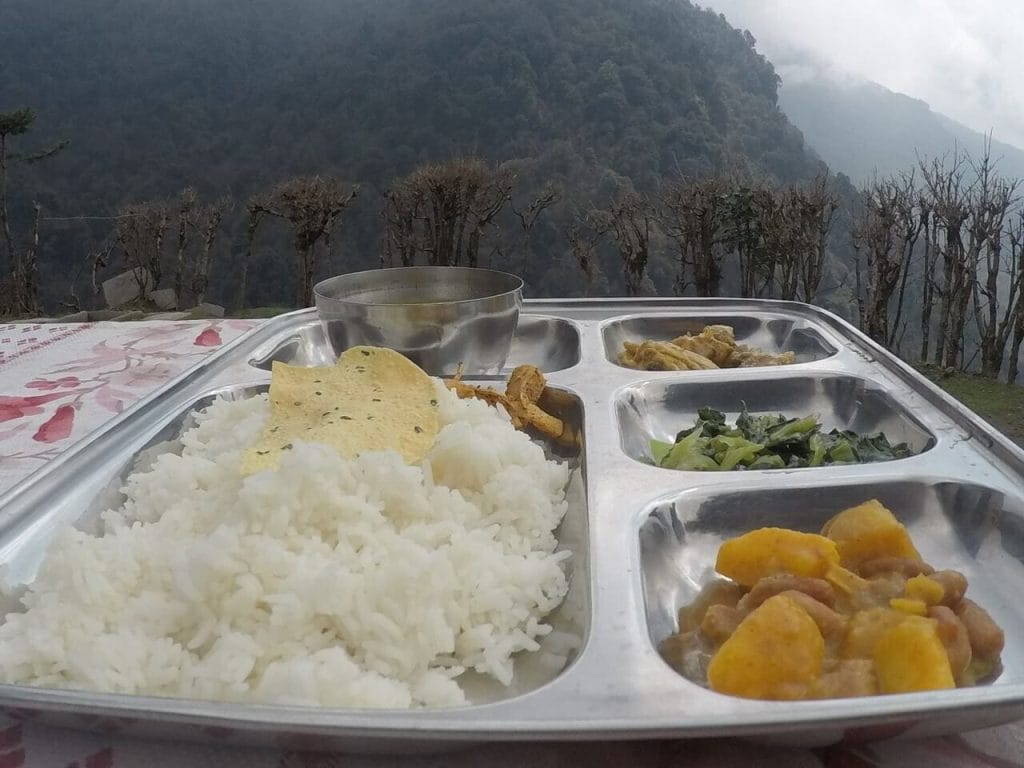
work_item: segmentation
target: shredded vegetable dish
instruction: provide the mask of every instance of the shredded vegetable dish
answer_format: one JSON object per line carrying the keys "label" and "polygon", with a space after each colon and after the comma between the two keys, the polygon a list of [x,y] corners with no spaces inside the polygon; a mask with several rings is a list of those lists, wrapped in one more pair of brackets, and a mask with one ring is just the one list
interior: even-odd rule
{"label": "shredded vegetable dish", "polygon": [[797,362],[793,351],[769,353],[755,347],[736,343],[733,327],[726,325],[707,325],[697,334],[684,334],[670,341],[644,340],[637,342],[625,341],[618,360],[623,366],[644,370],[709,370],[713,369],[786,365]]}

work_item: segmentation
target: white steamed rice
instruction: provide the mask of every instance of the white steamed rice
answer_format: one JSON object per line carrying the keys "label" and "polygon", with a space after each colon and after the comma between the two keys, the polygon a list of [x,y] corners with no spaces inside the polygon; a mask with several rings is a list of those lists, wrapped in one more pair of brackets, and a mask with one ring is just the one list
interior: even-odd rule
{"label": "white steamed rice", "polygon": [[466,701],[456,677],[469,668],[507,684],[512,680],[514,652],[538,649],[537,639],[551,630],[542,619],[560,603],[568,587],[553,532],[565,512],[566,466],[545,459],[542,449],[512,427],[504,414],[478,400],[459,400],[438,384],[441,433],[421,466],[406,466],[396,452],[377,452],[348,461],[327,446],[297,442],[276,471],[240,477],[240,452],[257,437],[270,409],[266,397],[213,403],[182,438],[182,454],[163,453],[149,470],[128,478],[124,506],[104,513],[105,535],[95,536],[70,528],[60,531],[22,601],[27,611],[9,614],[0,628],[0,678],[10,683],[124,693],[273,703],[358,707],[454,706]]}

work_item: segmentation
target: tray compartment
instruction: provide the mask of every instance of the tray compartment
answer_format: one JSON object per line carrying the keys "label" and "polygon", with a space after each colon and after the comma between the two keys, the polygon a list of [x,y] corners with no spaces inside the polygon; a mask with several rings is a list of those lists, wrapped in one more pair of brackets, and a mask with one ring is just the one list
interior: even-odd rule
{"label": "tray compartment", "polygon": [[[565,564],[570,589],[562,604],[545,618],[553,632],[537,639],[541,650],[516,657],[515,677],[509,687],[470,671],[459,678],[473,705],[486,704],[529,693],[559,677],[572,666],[586,642],[591,620],[589,529],[585,474],[584,411],[580,397],[566,390],[558,389],[545,394],[544,407],[571,425],[582,441],[573,446],[543,442],[547,456],[569,464],[570,478],[566,489],[567,511],[556,533],[560,549],[569,549],[574,554]],[[5,592],[0,603],[5,612],[24,610],[17,601],[24,586],[33,580],[46,554],[48,545],[59,526],[69,524],[94,536],[102,533],[101,513],[124,503],[122,489],[129,475],[150,470],[159,455],[182,452],[181,435],[196,424],[195,415],[220,398],[235,401],[266,393],[269,383],[227,386],[200,396],[161,425],[139,450],[105,466],[99,491],[72,516],[65,505],[45,506],[45,513],[0,530],[0,549],[4,564],[2,584]],[[555,665],[563,657],[568,661]]]}
{"label": "tray compartment", "polygon": [[[0,685],[0,705],[22,717],[81,729],[117,721],[137,736],[272,745],[301,737],[312,747],[381,752],[445,748],[487,740],[707,737],[737,734],[795,744],[892,735],[897,720],[918,735],[952,733],[1020,718],[1024,693],[1024,663],[1017,639],[1024,630],[1013,597],[1019,589],[1024,548],[1024,509],[1016,497],[1024,472],[1024,456],[960,405],[925,396],[929,387],[846,323],[814,307],[761,299],[527,299],[509,364],[538,363],[572,399],[565,413],[586,413],[594,464],[588,469],[583,450],[565,452],[581,468],[575,488],[582,504],[567,516],[558,537],[575,552],[572,586],[557,626],[583,627],[583,649],[561,675],[542,668],[537,679],[516,670],[520,688],[472,699],[489,706],[419,711],[318,710],[100,694]],[[839,506],[876,495],[891,506],[906,497],[910,512],[935,518],[913,522],[914,539],[936,565],[962,568],[972,580],[972,592],[1007,631],[1006,669],[997,684],[935,700],[928,695],[809,703],[788,708],[769,702],[742,701],[701,691],[666,666],[654,649],[656,636],[672,631],[676,605],[688,600],[712,566],[718,539],[757,525],[803,523],[812,531]],[[659,471],[627,460],[615,444],[625,422],[613,407],[626,393],[653,394],[646,382],[687,383],[813,375],[818,371],[877,379],[882,390],[904,381],[896,397],[915,402],[915,415],[936,431],[941,446],[921,460],[818,471],[685,475]],[[120,477],[134,461],[146,461],[139,447],[177,439],[184,404],[203,398],[222,384],[267,380],[272,356],[301,366],[332,363],[314,309],[304,309],[268,320],[235,344],[227,345],[113,423],[72,447],[0,500],[0,555],[2,583],[12,587],[31,578],[55,526],[75,522],[88,529],[99,510],[119,503]],[[772,350],[772,339],[813,338],[808,355],[795,367],[692,373],[644,373],[608,365],[629,327],[638,340],[660,326],[665,340],[709,322],[732,322],[743,341]],[[947,419],[958,421],[963,435],[942,427]],[[108,480],[108,499],[90,506]],[[843,485],[870,480],[858,494]],[[957,485],[954,477],[974,477],[976,485]],[[918,529],[935,533],[926,549]],[[803,503],[818,498],[816,511]]]}
{"label": "tray compartment", "polygon": [[756,414],[783,414],[788,417],[818,416],[825,432],[835,428],[852,430],[860,434],[883,432],[892,443],[907,442],[915,453],[921,453],[934,445],[935,437],[903,405],[881,386],[860,377],[831,373],[791,376],[774,371],[770,377],[722,379],[720,372],[715,379],[687,380],[688,372],[679,373],[672,381],[662,378],[627,387],[618,392],[614,400],[622,451],[637,462],[650,463],[649,439],[672,442],[679,431],[693,426],[699,409],[707,406],[726,413],[728,421],[735,421],[744,402],[749,412]]}
{"label": "tray compartment", "polygon": [[616,319],[605,324],[601,330],[606,359],[619,366],[618,358],[625,341],[637,343],[646,340],[669,341],[683,334],[698,334],[705,326],[715,324],[733,326],[737,343],[749,345],[771,354],[794,351],[797,364],[819,360],[835,355],[838,350],[820,332],[803,318],[781,314],[745,314],[704,312],[697,314],[660,314],[638,315]]}
{"label": "tray compartment", "polygon": [[[692,602],[702,587],[716,578],[714,563],[721,543],[759,527],[776,526],[817,533],[824,523],[840,511],[876,497],[905,525],[924,560],[937,569],[955,569],[968,577],[968,596],[985,608],[1004,631],[1007,643],[1002,656],[1003,672],[989,685],[1006,686],[1024,683],[1024,606],[1014,597],[1024,589],[1024,500],[972,483],[923,478],[852,484],[826,484],[788,488],[752,489],[713,495],[684,493],[652,505],[643,513],[639,529],[639,550],[646,623],[653,650],[677,628],[677,609]],[[956,697],[958,690],[931,694]]]}
{"label": "tray compartment", "polygon": [[[577,364],[581,357],[580,335],[577,326],[571,321],[561,318],[529,314],[521,314],[503,371],[507,372],[521,364],[535,365],[546,373],[567,369]],[[307,367],[333,364],[336,358],[319,321],[312,318],[284,338],[271,343],[268,348],[258,350],[248,363],[257,369],[269,371],[274,361]]]}

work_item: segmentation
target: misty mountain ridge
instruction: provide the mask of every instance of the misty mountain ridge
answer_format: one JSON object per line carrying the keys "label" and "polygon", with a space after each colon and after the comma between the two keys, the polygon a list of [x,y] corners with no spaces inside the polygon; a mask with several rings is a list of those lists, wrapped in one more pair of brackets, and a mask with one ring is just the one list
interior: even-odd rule
{"label": "misty mountain ridge", "polygon": [[[830,76],[821,70],[809,76],[807,68],[782,67],[782,81],[779,91],[779,106],[802,132],[807,142],[835,172],[845,173],[857,186],[869,181],[874,174],[887,175],[916,168],[919,157],[930,158],[951,154],[956,147],[979,159],[984,149],[986,136],[934,110],[924,101],[890,90],[875,82]],[[991,156],[998,161],[997,170],[1006,178],[1024,178],[1024,150],[992,137]]]}

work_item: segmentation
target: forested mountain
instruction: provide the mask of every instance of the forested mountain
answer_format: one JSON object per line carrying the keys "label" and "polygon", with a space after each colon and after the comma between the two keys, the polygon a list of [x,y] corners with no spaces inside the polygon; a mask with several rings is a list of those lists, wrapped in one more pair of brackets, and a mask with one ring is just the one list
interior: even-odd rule
{"label": "forested mountain", "polygon": [[[914,168],[918,157],[939,157],[952,153],[955,146],[976,156],[982,155],[985,136],[931,109],[927,103],[889,90],[873,82],[840,82],[823,76],[814,78],[783,78],[779,93],[780,107],[803,133],[808,144],[815,149],[834,171],[846,173],[856,185],[868,182],[876,171],[882,176]],[[998,135],[992,141],[992,157],[999,160],[999,172],[1010,178],[1024,178],[1024,150],[998,141]]]}
{"label": "forested mountain", "polygon": [[[8,188],[16,231],[27,232],[33,198],[42,204],[41,284],[46,305],[52,309],[74,283],[83,305],[91,302],[87,257],[111,236],[111,221],[77,218],[113,216],[125,203],[176,196],[189,184],[205,199],[228,195],[236,202],[217,245],[211,296],[230,302],[243,248],[246,200],[287,178],[305,174],[329,175],[360,185],[321,274],[379,264],[381,193],[420,164],[471,154],[515,169],[518,195],[528,198],[551,181],[562,193],[533,238],[531,294],[580,294],[579,270],[566,256],[564,225],[572,211],[609,198],[622,186],[650,191],[674,176],[737,171],[786,183],[811,178],[822,167],[777,105],[778,80],[771,64],[755,51],[753,38],[684,0],[177,0],[5,0],[0,7],[0,112],[28,105],[38,112],[33,130],[15,140],[26,151],[66,138],[70,146],[44,163],[17,167]],[[283,233],[257,250],[249,297],[252,304],[289,303],[295,278]],[[651,269],[655,291],[672,293],[668,269]],[[621,275],[607,269],[605,291],[622,292]]]}

